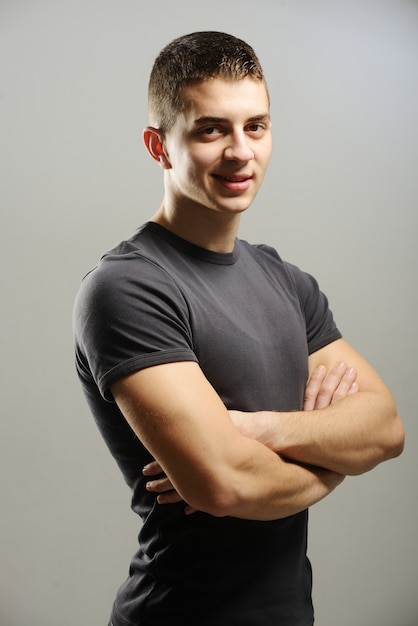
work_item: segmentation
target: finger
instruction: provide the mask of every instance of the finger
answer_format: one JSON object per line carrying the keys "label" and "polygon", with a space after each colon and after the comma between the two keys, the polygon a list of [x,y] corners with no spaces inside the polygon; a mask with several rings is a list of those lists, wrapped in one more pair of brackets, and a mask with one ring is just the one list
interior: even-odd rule
{"label": "finger", "polygon": [[154,460],[146,465],[142,470],[144,475],[147,476],[157,475],[163,473],[163,470],[158,462]]}
{"label": "finger", "polygon": [[187,505],[184,510],[184,512],[186,515],[190,515],[197,512],[197,509],[194,508],[188,505]]}
{"label": "finger", "polygon": [[356,386],[357,371],[351,367],[346,370],[337,387],[333,395],[331,403],[334,403],[345,398],[350,392],[350,396],[358,390],[358,386]]}
{"label": "finger", "polygon": [[174,490],[172,490],[158,495],[157,500],[158,503],[163,505],[164,504],[170,504],[177,503],[183,501],[183,500],[179,494]]}
{"label": "finger", "polygon": [[347,393],[349,396],[353,395],[359,391],[359,385],[356,380],[351,386]]}
{"label": "finger", "polygon": [[326,374],[326,368],[322,365],[320,365],[316,368],[315,368],[306,386],[304,397],[304,405],[303,407],[305,411],[309,411],[315,408],[318,396],[319,393]]}
{"label": "finger", "polygon": [[170,480],[166,477],[154,480],[146,482],[146,489],[154,493],[162,493],[173,490],[173,486]]}
{"label": "finger", "polygon": [[[331,370],[323,382],[319,391],[314,408],[317,409],[327,408],[332,402],[335,395],[347,372],[347,364],[344,362],[338,362]],[[340,398],[337,393],[336,400]],[[347,394],[348,386],[344,393]],[[352,378],[349,386],[352,384],[353,380]],[[343,394],[343,387],[341,391]]]}

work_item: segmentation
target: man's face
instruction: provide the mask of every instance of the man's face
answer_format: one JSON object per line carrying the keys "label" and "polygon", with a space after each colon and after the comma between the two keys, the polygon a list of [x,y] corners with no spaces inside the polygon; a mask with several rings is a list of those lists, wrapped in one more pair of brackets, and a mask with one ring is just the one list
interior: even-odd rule
{"label": "man's face", "polygon": [[166,171],[166,186],[167,198],[179,211],[183,208],[192,209],[203,207],[217,212],[235,214],[245,211],[253,200],[261,184],[270,158],[272,145],[270,128],[269,103],[266,87],[263,82],[248,78],[238,81],[227,81],[215,78],[187,88],[184,92],[185,111],[179,115],[173,128],[165,137],[164,146],[170,166]]}

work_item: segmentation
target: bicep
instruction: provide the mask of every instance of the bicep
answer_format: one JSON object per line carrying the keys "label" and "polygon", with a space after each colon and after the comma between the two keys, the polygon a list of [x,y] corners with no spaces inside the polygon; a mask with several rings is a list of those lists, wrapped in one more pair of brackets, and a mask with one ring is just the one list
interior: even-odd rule
{"label": "bicep", "polygon": [[233,426],[226,409],[218,395],[205,377],[197,363],[191,362],[177,362],[146,368],[122,379],[113,385],[111,390],[114,398],[129,424],[144,445],[159,463],[181,496],[190,503],[197,497],[207,497],[205,490],[215,488],[217,475],[227,460],[228,454],[227,450],[239,435]]}

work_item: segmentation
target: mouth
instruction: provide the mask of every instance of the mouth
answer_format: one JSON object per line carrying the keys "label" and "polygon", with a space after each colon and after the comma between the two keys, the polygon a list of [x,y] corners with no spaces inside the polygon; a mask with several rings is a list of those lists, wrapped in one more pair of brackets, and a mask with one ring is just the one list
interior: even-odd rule
{"label": "mouth", "polygon": [[214,178],[218,180],[227,182],[232,183],[242,183],[252,179],[252,176],[243,174],[239,175],[233,175],[225,176],[217,174],[213,174]]}
{"label": "mouth", "polygon": [[213,174],[214,178],[221,187],[226,191],[235,194],[239,194],[247,191],[250,187],[253,177],[252,175],[240,174],[223,175],[217,174]]}

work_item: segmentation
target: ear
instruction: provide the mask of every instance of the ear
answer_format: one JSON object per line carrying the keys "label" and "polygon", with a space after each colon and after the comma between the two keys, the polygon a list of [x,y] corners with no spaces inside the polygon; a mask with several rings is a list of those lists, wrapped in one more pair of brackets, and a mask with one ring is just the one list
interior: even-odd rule
{"label": "ear", "polygon": [[143,132],[143,140],[147,150],[152,158],[160,164],[163,169],[171,169],[171,165],[163,145],[163,139],[161,131],[158,129],[147,125]]}

